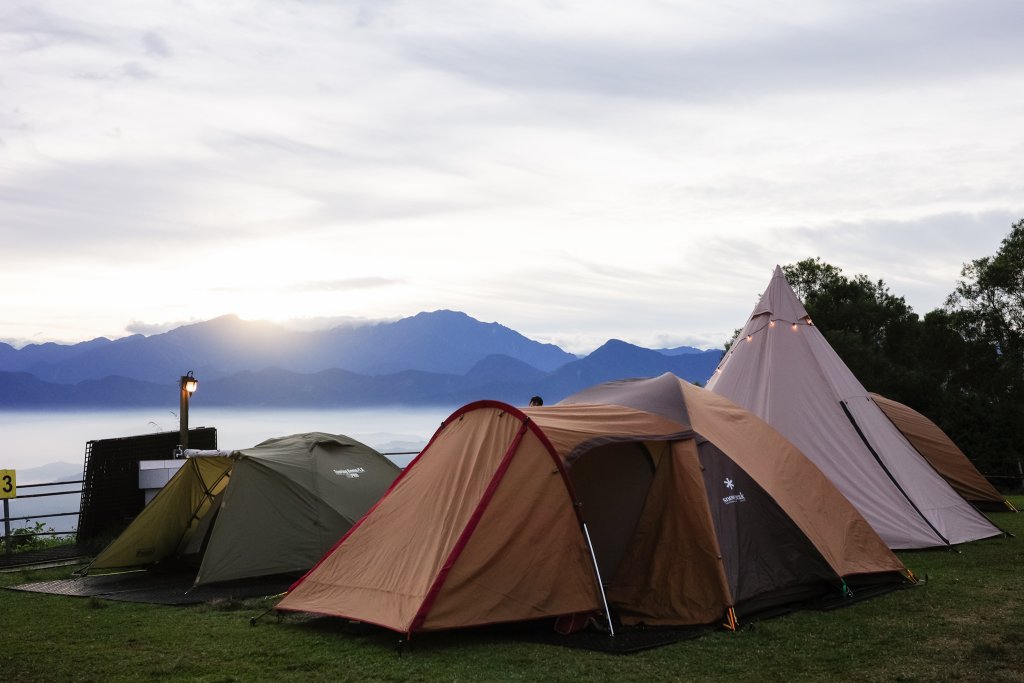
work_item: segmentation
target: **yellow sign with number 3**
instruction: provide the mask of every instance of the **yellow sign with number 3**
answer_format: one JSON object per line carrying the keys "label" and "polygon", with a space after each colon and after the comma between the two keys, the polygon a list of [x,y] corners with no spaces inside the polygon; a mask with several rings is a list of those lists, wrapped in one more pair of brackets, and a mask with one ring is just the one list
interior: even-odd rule
{"label": "yellow sign with number 3", "polygon": [[9,498],[16,498],[16,474],[15,470],[0,470],[0,499]]}

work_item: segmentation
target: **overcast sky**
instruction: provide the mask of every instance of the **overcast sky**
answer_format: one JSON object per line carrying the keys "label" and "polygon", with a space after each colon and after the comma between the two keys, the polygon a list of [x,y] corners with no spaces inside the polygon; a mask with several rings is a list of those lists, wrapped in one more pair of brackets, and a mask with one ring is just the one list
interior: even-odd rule
{"label": "overcast sky", "polygon": [[15,344],[148,334],[232,312],[248,319],[395,318],[448,307],[584,354],[612,337],[647,346],[721,345],[743,324],[776,265],[816,256],[844,270],[884,280],[921,314],[940,306],[968,260],[994,254],[1013,223],[1024,216],[1024,4],[1018,0],[721,2],[513,0],[509,2],[286,0],[5,0],[0,15],[0,340]]}

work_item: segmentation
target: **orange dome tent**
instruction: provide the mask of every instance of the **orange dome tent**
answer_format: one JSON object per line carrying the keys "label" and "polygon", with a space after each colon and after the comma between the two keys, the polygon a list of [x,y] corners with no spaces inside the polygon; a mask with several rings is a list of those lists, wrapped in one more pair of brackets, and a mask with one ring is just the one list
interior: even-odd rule
{"label": "orange dome tent", "polygon": [[409,635],[418,632],[610,610],[625,624],[676,625],[727,623],[768,607],[867,585],[894,585],[907,581],[904,566],[836,488],[790,443],[756,416],[723,398],[667,374],[653,379],[603,385],[554,406],[520,409],[494,401],[474,402],[453,413],[389,491],[313,569],[291,587],[275,609],[325,614],[375,624]]}

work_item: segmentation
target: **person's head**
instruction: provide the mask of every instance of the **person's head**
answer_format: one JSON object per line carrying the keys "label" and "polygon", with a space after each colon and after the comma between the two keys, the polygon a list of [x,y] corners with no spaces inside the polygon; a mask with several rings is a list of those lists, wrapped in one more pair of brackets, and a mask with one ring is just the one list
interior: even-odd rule
{"label": "person's head", "polygon": [[543,399],[539,396],[534,396],[530,398],[529,404],[531,407],[538,406],[543,406]]}

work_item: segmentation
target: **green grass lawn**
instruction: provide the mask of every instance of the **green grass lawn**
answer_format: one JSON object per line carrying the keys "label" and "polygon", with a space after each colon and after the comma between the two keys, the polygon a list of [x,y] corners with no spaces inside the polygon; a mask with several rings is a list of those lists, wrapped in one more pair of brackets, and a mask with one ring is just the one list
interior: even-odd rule
{"label": "green grass lawn", "polygon": [[[251,627],[249,619],[264,612],[273,601],[254,600],[236,604],[187,607],[168,607],[0,590],[0,681],[97,681],[162,679],[200,681],[579,681],[584,680],[719,681],[1024,681],[1024,601],[1021,596],[1024,514],[996,513],[991,519],[1016,536],[965,544],[957,552],[941,550],[901,553],[904,563],[927,582],[916,588],[898,591],[829,612],[800,612],[748,624],[737,632],[715,631],[696,639],[628,655],[613,655],[517,641],[477,631],[415,636],[413,647],[398,651],[396,634],[346,625],[342,620],[267,615]],[[0,587],[69,576],[70,567],[0,574]],[[1015,497],[1017,507],[1024,507],[1024,497]]]}

